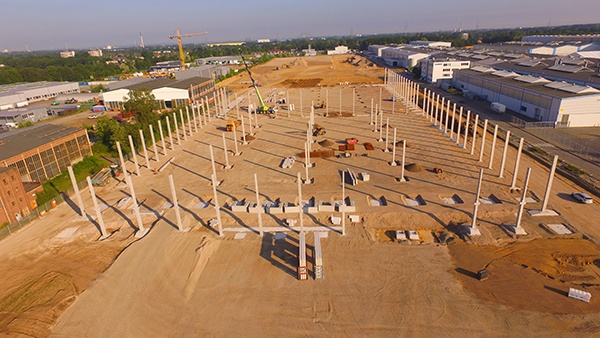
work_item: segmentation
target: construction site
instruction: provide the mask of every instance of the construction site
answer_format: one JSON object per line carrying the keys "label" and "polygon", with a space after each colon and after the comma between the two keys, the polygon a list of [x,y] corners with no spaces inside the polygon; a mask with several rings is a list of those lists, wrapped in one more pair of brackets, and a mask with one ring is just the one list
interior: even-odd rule
{"label": "construction site", "polygon": [[3,276],[0,282],[0,337],[202,336],[356,336],[495,335],[499,336],[560,335],[591,336],[600,333],[600,207],[597,200],[590,204],[579,203],[570,196],[573,191],[586,191],[556,171],[558,158],[543,162],[528,155],[526,141],[450,101],[443,101],[397,70],[382,69],[359,56],[340,55],[276,59],[221,82],[213,106],[202,102],[174,112],[173,119],[187,121],[174,130],[160,130],[161,139],[126,162],[120,159],[124,173],[101,187],[87,187],[31,224],[0,242]]}

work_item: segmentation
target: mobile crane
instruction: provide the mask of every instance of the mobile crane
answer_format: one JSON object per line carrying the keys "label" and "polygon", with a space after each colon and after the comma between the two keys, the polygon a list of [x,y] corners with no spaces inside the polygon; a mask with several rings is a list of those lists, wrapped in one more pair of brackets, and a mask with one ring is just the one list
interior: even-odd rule
{"label": "mobile crane", "polygon": [[260,93],[258,89],[258,85],[257,84],[253,78],[250,70],[246,61],[244,57],[241,53],[241,51],[240,50],[240,55],[245,66],[245,68],[248,73],[253,86],[256,92],[257,96],[259,100],[259,106],[255,111],[256,113],[261,114],[269,114],[269,115],[274,113],[274,109],[267,106],[264,102]]}

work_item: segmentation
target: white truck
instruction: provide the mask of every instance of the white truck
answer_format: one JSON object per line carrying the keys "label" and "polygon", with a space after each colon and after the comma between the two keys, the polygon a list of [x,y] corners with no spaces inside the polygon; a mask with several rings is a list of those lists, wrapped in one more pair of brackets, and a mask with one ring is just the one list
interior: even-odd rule
{"label": "white truck", "polygon": [[505,105],[498,102],[492,102],[491,105],[491,110],[498,113],[505,113],[506,109],[506,107]]}

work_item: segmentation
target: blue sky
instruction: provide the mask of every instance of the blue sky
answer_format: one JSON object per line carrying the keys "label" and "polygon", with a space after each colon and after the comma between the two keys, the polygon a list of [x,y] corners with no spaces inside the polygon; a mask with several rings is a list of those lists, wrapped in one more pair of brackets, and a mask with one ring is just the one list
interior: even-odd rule
{"label": "blue sky", "polygon": [[94,48],[108,46],[131,46],[139,43],[139,33],[143,33],[145,45],[174,43],[166,37],[173,34],[178,26],[182,33],[209,31],[209,35],[184,39],[186,43],[200,43],[220,41],[238,41],[266,38],[276,39],[338,35],[454,30],[462,26],[463,30],[482,28],[526,27],[600,22],[600,0],[517,0],[491,1],[460,0],[448,1],[432,0],[428,1],[356,0],[333,1],[329,0],[253,0],[206,1],[178,0],[155,2],[136,0],[107,0],[94,2],[79,0],[0,0],[0,50],[26,50],[65,49],[65,44],[70,48]]}

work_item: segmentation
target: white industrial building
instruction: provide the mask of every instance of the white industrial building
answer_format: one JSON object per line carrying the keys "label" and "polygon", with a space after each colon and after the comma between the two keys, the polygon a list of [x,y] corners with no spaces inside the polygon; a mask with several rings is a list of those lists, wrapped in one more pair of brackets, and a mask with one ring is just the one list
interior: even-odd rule
{"label": "white industrial building", "polygon": [[394,67],[411,68],[417,65],[423,59],[430,57],[430,54],[423,53],[402,47],[389,47],[382,50],[382,58],[389,66]]}
{"label": "white industrial building", "polygon": [[31,103],[50,99],[62,94],[80,93],[79,84],[76,82],[36,82],[34,83],[23,83],[4,85],[0,86],[0,110],[5,110],[15,108],[25,107]]}
{"label": "white industrial building", "polygon": [[472,94],[491,102],[498,102],[505,105],[508,109],[523,115],[540,121],[561,122],[571,127],[581,127],[600,126],[600,90],[588,86],[584,86],[561,81],[553,81],[540,76],[522,75],[512,71],[498,70],[491,68],[476,66],[469,70],[456,71],[453,81],[454,86],[462,90],[467,96]]}
{"label": "white industrial building", "polygon": [[111,85],[112,90],[102,93],[100,99],[103,101],[106,108],[112,110],[118,110],[123,109],[123,105],[129,98],[129,94],[130,90],[145,88],[150,89],[155,97],[160,108],[174,108],[184,106],[195,100],[198,100],[206,96],[211,98],[212,93],[215,89],[215,84],[214,79],[210,78],[193,77],[183,80],[176,80],[167,78],[153,79],[146,79],[142,78],[130,79]]}
{"label": "white industrial building", "polygon": [[382,45],[369,45],[368,48],[368,52],[378,57],[382,57],[382,53],[384,49],[389,48],[390,48],[390,46]]}
{"label": "white industrial building", "polygon": [[198,65],[237,65],[242,63],[242,59],[241,56],[222,56],[220,57],[211,57],[196,59],[194,62]]}
{"label": "white industrial building", "polygon": [[420,64],[421,70],[421,79],[426,81],[429,83],[437,83],[438,80],[451,79],[453,78],[454,72],[456,70],[469,69],[472,62],[463,60],[449,59],[430,58],[421,60]]}
{"label": "white industrial building", "polygon": [[408,43],[412,46],[422,47],[435,48],[450,48],[451,46],[451,42],[435,41],[412,41]]}
{"label": "white industrial building", "polygon": [[7,126],[14,127],[20,123],[25,122],[36,122],[47,118],[52,115],[51,111],[43,107],[37,108],[20,108],[2,111],[0,111],[0,126],[5,127]]}
{"label": "white industrial building", "polygon": [[350,52],[347,46],[338,46],[333,50],[327,50],[327,55],[337,55],[346,54],[350,53]]}

